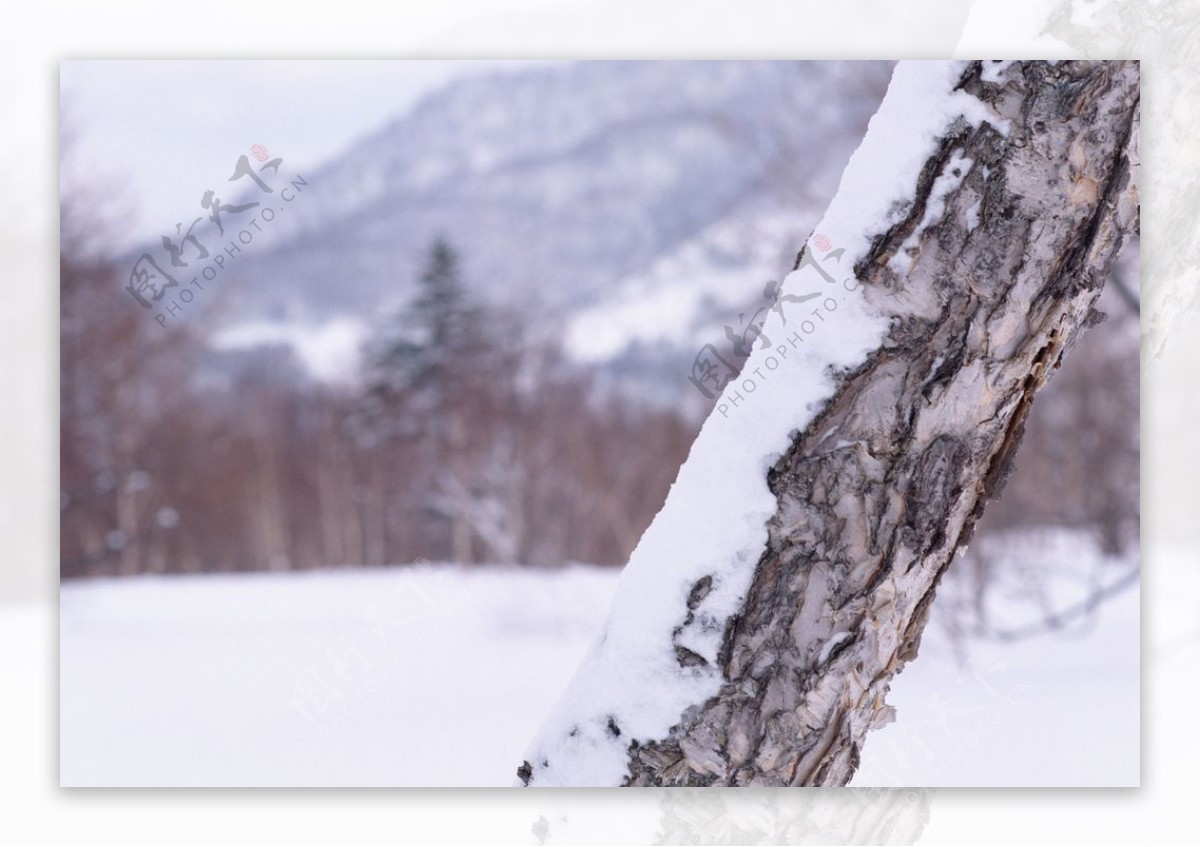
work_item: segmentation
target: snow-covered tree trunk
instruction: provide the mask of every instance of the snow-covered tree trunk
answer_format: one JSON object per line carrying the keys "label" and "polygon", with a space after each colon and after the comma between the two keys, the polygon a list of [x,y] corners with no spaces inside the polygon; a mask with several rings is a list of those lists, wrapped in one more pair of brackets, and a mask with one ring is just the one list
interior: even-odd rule
{"label": "snow-covered tree trunk", "polygon": [[[1087,326],[1102,318],[1093,307],[1124,236],[1137,227],[1138,66],[1136,62],[901,63],[879,113],[845,173],[836,199],[790,275],[760,344],[707,421],[664,506],[630,559],[604,632],[533,744],[517,776],[526,785],[845,785],[853,776],[867,732],[891,719],[885,697],[891,679],[915,656],[940,576],[967,543],[986,503],[1004,488],[1033,398]],[[811,281],[825,297],[821,310],[809,295]]]}

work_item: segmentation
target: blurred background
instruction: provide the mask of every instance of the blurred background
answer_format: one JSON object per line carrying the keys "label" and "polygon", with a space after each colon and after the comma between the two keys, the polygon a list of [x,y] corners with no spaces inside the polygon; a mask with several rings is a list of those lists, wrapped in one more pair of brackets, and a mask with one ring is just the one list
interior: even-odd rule
{"label": "blurred background", "polygon": [[[149,666],[177,669],[178,653],[141,654],[120,684],[120,659],[171,632],[192,646],[215,625],[303,632],[280,670],[283,711],[329,733],[383,663],[357,640],[440,608],[464,655],[492,635],[511,639],[493,662],[525,658],[556,669],[494,716],[509,748],[528,738],[515,711],[539,718],[601,620],[614,577],[658,509],[713,401],[688,378],[706,344],[737,366],[743,339],[826,206],[890,78],[890,62],[634,62],[65,62],[62,72],[60,564],[63,588],[63,775],[71,784],[136,783],[162,767],[152,752],[119,762],[78,752],[102,737],[139,744],[93,704],[149,695],[138,681]],[[1120,599],[1124,652],[1094,667],[1116,681],[1123,717],[1136,721],[1139,494],[1139,279],[1137,242],[1126,249],[1101,302],[1109,320],[1090,331],[1034,407],[1015,474],[938,596],[935,645],[961,666],[973,654],[996,674],[1015,653],[1003,646],[1066,635],[1082,646],[1104,604]],[[937,777],[911,769],[913,747],[900,745],[868,784],[981,784],[967,760]],[[397,781],[393,762],[362,770],[321,756],[288,772],[301,781]],[[203,769],[192,744],[166,782],[280,781],[286,770]],[[1085,756],[1063,780],[1136,778],[1137,729],[1103,769]],[[125,289],[143,255],[179,281],[145,309]],[[929,729],[977,719],[996,679],[986,678],[967,704],[935,706]],[[419,587],[416,606],[361,612],[362,598],[406,583]],[[304,572],[318,582],[229,583],[212,574]],[[437,667],[409,666],[404,681],[445,688]],[[486,783],[451,768],[430,784]],[[223,233],[202,197],[215,188]],[[291,188],[269,224],[262,212]],[[534,645],[566,644],[553,658]],[[272,653],[245,673],[259,678]],[[197,575],[174,583],[144,576]],[[359,581],[319,581],[338,571]]]}
{"label": "blurred background", "polygon": [[[112,139],[80,118],[96,74],[123,77],[140,90],[163,85],[154,66],[101,63],[65,69],[62,342],[62,576],[295,569],[432,560],[557,566],[570,561],[622,565],[663,498],[711,402],[688,381],[692,360],[706,342],[735,357],[723,327],[744,332],[772,279],[781,279],[829,198],[889,79],[888,63],[599,62],[481,68],[463,62],[459,74],[387,120],[387,97],[376,97],[371,113],[381,124],[321,164],[298,171],[282,138],[268,145],[283,174],[303,176],[303,192],[201,292],[162,325],[121,289],[143,249],[181,280],[195,275],[235,237],[218,233],[198,201],[258,139],[231,147],[212,173],[186,168],[145,185],[110,168],[108,187],[88,180],[95,162],[117,163],[122,141],[139,154],[146,139],[136,118],[119,122],[128,137]],[[147,205],[141,195],[181,197],[129,245],[127,223],[104,225],[104,216]],[[157,241],[165,234],[180,242],[189,267],[174,269]],[[168,63],[167,74],[188,76],[189,63]],[[178,238],[200,216],[193,244]]]}

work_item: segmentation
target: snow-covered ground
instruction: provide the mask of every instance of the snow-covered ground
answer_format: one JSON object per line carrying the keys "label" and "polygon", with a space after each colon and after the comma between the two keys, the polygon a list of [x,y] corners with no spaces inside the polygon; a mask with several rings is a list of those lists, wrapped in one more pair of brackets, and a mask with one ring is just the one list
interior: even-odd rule
{"label": "snow-covered ground", "polygon": [[[62,785],[509,786],[527,744],[601,627],[619,571],[581,566],[561,570],[439,567],[330,571],[324,573],[132,578],[66,584],[61,591],[61,781]],[[899,719],[869,739],[855,785],[1137,785],[1139,737],[1138,592],[1132,589],[1100,609],[1093,625],[1070,637],[1047,636],[1009,644],[969,642],[963,666],[942,626],[931,624],[919,657],[892,686]]]}

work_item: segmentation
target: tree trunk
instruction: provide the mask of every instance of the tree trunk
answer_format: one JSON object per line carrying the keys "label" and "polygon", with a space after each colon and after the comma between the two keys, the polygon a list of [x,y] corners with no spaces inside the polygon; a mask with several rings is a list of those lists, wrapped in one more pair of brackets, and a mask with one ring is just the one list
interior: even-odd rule
{"label": "tree trunk", "polygon": [[[725,627],[719,661],[723,681],[718,694],[685,710],[665,738],[629,741],[627,785],[847,785],[855,771],[867,732],[892,718],[885,700],[891,678],[915,657],[939,578],[968,541],[986,502],[1003,491],[1032,401],[1085,328],[1103,318],[1093,308],[1122,239],[1137,226],[1138,63],[1134,62],[1017,62],[1000,66],[969,63],[957,87],[987,104],[996,119],[948,130],[920,172],[906,217],[875,237],[853,270],[868,302],[891,319],[887,338],[859,368],[839,376],[835,393],[769,472],[767,481],[777,505],[748,593]],[[527,763],[522,778],[537,774]]]}

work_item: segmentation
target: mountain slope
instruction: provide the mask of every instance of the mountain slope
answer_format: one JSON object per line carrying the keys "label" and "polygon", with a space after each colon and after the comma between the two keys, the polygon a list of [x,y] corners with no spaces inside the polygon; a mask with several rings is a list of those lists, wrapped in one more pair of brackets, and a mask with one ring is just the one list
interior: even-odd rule
{"label": "mountain slope", "polygon": [[[226,319],[231,324],[287,323],[314,326],[349,317],[366,321],[408,299],[432,238],[443,234],[460,250],[467,284],[484,300],[550,315],[577,339],[598,322],[626,343],[609,344],[605,359],[644,336],[645,310],[628,326],[618,325],[631,310],[611,307],[643,296],[683,305],[686,315],[662,314],[673,327],[664,340],[690,348],[696,326],[729,319],[720,312],[760,296],[767,275],[779,276],[829,195],[882,92],[889,68],[883,63],[613,61],[537,66],[464,78],[445,86],[314,174],[306,174],[305,198],[280,216],[265,247],[239,260]],[[736,232],[770,232],[770,238],[738,243]],[[664,339],[653,330],[645,340]]]}

